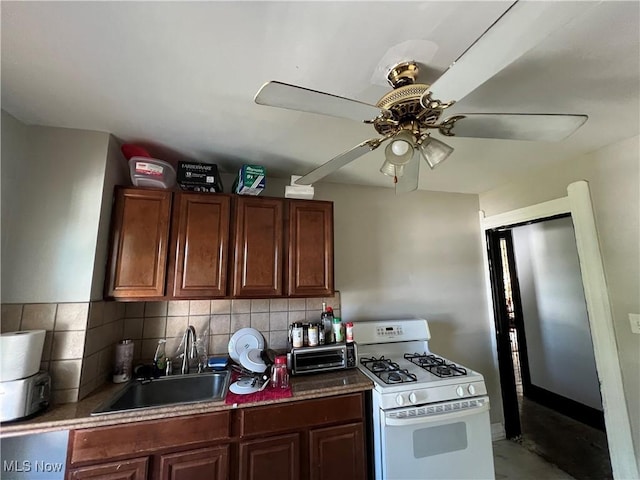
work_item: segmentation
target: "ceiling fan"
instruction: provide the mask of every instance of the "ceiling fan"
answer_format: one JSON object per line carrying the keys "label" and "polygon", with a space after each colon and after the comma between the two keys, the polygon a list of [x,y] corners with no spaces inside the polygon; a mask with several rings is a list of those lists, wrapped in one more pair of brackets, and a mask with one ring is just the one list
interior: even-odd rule
{"label": "ceiling fan", "polygon": [[417,83],[419,68],[415,61],[399,62],[388,71],[387,79],[393,90],[384,95],[375,105],[276,81],[265,83],[253,99],[259,104],[351,119],[373,125],[379,136],[365,141],[332,159],[295,181],[299,185],[310,185],[376,148],[386,141],[385,160],[379,171],[393,177],[397,194],[418,189],[420,157],[433,169],[453,152],[453,148],[432,136],[430,131],[436,131],[445,136],[544,141],[562,140],[579,128],[587,119],[586,115],[562,114],[513,114],[489,113],[457,114],[441,120],[443,112],[528,51],[553,32],[566,25],[599,2],[584,3],[574,2],[542,2],[521,0],[515,3],[431,85]]}

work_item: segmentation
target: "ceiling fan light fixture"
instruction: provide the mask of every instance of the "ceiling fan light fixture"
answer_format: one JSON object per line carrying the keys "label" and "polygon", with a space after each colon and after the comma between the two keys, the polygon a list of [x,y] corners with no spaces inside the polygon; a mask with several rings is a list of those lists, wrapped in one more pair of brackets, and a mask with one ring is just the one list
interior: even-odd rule
{"label": "ceiling fan light fixture", "polygon": [[386,160],[385,160],[381,168],[380,167],[380,172],[388,176],[398,178],[403,176],[404,170],[404,165],[395,165]]}
{"label": "ceiling fan light fixture", "polygon": [[414,150],[414,138],[410,131],[403,130],[393,136],[390,142],[385,149],[386,162],[387,162],[393,165],[400,166],[407,164],[413,156]]}
{"label": "ceiling fan light fixture", "polygon": [[423,156],[431,169],[433,169],[449,157],[454,150],[452,147],[442,142],[427,135],[418,146]]}

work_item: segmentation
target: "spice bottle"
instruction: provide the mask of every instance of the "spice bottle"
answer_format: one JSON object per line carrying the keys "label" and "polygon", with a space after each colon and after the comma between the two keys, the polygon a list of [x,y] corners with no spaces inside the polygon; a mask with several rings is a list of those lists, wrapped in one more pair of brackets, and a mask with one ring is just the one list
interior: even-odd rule
{"label": "spice bottle", "polygon": [[339,317],[334,317],[333,320],[333,333],[335,342],[338,343],[343,342],[344,340],[342,329],[342,325],[341,320]]}
{"label": "spice bottle", "polygon": [[354,342],[353,331],[353,322],[347,322],[346,325],[346,342],[348,343],[352,343]]}
{"label": "spice bottle", "polygon": [[311,323],[308,328],[308,346],[312,347],[313,346],[317,346],[319,341],[318,336],[319,326],[315,323]]}
{"label": "spice bottle", "polygon": [[294,348],[298,348],[303,347],[304,343],[304,336],[303,327],[301,323],[297,322],[292,325],[292,344]]}
{"label": "spice bottle", "polygon": [[288,388],[289,384],[289,376],[287,368],[286,359],[286,355],[280,355],[276,356],[274,364],[272,368],[271,377],[271,381],[270,383],[272,388]]}
{"label": "spice bottle", "polygon": [[303,346],[309,346],[308,329],[309,331],[310,324],[308,323],[304,323],[303,326]]}

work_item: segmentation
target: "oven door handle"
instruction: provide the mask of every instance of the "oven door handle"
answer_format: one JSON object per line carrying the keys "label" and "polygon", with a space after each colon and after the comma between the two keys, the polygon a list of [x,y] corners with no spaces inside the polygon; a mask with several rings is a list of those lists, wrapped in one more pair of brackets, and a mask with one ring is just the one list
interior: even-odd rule
{"label": "oven door handle", "polygon": [[403,418],[397,418],[385,416],[384,419],[386,425],[393,426],[401,426],[442,421],[445,420],[450,420],[477,414],[482,413],[489,410],[489,402],[485,402],[484,404],[478,407],[468,408],[451,412],[418,416],[407,417]]}

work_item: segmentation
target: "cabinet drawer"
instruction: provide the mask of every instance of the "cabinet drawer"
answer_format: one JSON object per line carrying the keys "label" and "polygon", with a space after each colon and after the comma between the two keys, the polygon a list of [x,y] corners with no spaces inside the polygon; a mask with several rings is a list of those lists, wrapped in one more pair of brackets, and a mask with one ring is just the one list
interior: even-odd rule
{"label": "cabinet drawer", "polygon": [[230,433],[230,412],[219,412],[210,414],[172,418],[167,420],[160,420],[78,430],[72,432],[70,438],[70,465],[81,463],[148,453],[171,447],[183,447],[228,438]]}
{"label": "cabinet drawer", "polygon": [[361,394],[353,394],[342,396],[291,403],[286,403],[248,409],[239,411],[240,423],[240,435],[244,437],[261,434],[281,432],[296,429],[359,420],[363,418],[363,398]]}
{"label": "cabinet drawer", "polygon": [[148,458],[137,458],[118,462],[106,463],[85,467],[78,468],[69,470],[66,476],[67,480],[146,480],[148,469]]}

